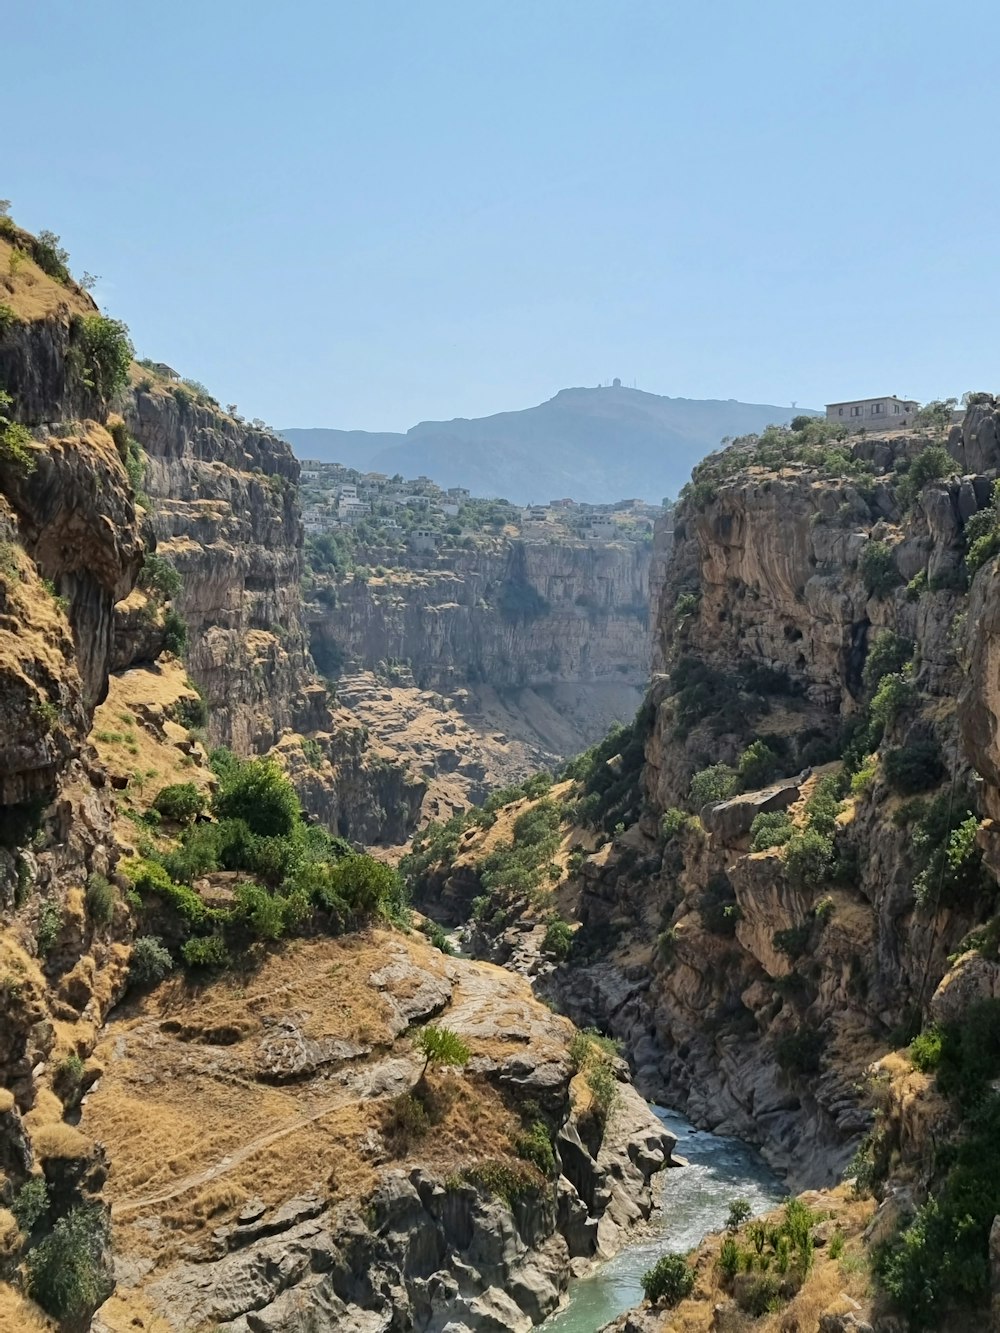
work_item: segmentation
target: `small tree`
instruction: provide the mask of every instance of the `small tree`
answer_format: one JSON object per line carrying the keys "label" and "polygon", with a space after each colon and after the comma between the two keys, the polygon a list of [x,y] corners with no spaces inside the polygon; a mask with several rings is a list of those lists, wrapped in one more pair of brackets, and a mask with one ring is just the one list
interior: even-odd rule
{"label": "small tree", "polygon": [[427,1024],[417,1035],[415,1044],[417,1051],[425,1057],[425,1063],[420,1076],[421,1082],[426,1076],[428,1069],[431,1065],[463,1067],[469,1060],[471,1053],[468,1047],[456,1033],[449,1029]]}
{"label": "small tree", "polygon": [[173,961],[170,954],[159,938],[151,936],[141,936],[134,941],[130,960],[129,979],[131,983],[138,985],[153,985],[167,976],[173,967]]}
{"label": "small tree", "polygon": [[731,1201],[727,1218],[726,1227],[729,1232],[734,1233],[746,1222],[752,1217],[752,1207],[747,1199],[739,1197]]}
{"label": "small tree", "polygon": [[161,789],[154,801],[154,807],[166,818],[181,824],[189,824],[205,809],[205,797],[193,782],[168,785]]}
{"label": "small tree", "polygon": [[101,1207],[78,1207],[57,1221],[52,1231],[31,1250],[27,1257],[28,1289],[33,1298],[50,1314],[61,1320],[85,1320],[111,1293],[113,1285],[104,1257],[107,1240],[107,1225]]}
{"label": "small tree", "polygon": [[220,819],[241,819],[259,836],[286,836],[292,832],[300,817],[301,809],[297,795],[288,777],[274,761],[269,759],[256,759],[237,766],[230,776],[224,777],[222,786],[214,801],[215,812]]}
{"label": "small tree", "polygon": [[691,1293],[695,1283],[695,1274],[684,1256],[679,1254],[668,1254],[661,1257],[654,1266],[643,1275],[641,1280],[646,1299],[654,1303],[662,1303],[668,1307],[674,1306]]}

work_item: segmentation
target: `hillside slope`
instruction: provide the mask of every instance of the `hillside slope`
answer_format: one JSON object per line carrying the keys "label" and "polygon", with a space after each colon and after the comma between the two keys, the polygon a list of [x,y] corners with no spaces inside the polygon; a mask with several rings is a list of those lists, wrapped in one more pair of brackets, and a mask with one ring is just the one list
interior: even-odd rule
{"label": "hillside slope", "polygon": [[426,474],[442,485],[466,486],[476,495],[502,496],[523,504],[565,496],[597,504],[625,496],[657,502],[666,494],[676,495],[694,465],[725,437],[758,432],[771,423],[787,424],[795,409],[764,404],[665,397],[624,387],[564,389],[539,406],[480,418],[421,422],[403,435],[320,429],[287,429],[282,432],[299,457],[325,459],[389,474]]}

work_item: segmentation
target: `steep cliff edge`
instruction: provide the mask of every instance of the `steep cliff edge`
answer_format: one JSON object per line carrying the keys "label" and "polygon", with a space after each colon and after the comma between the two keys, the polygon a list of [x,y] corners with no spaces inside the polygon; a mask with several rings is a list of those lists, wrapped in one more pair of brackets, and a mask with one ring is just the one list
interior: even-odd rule
{"label": "steep cliff edge", "polygon": [[443,1311],[454,1328],[531,1328],[556,1306],[572,1272],[611,1252],[653,1206],[652,1176],[669,1163],[672,1141],[643,1105],[616,1056],[535,1001],[525,983],[487,965],[447,958],[415,934],[396,873],[334,835],[399,840],[416,817],[424,784],[394,763],[311,677],[299,606],[300,542],[294,464],[283,444],[223,414],[197,386],[175,384],[165,368],[134,367],[126,329],[101,315],[71,278],[57,240],[31,237],[0,216],[0,987],[0,1327],[15,1329],[311,1329],[324,1322],[360,1330],[433,1326]]}
{"label": "steep cliff edge", "polygon": [[[958,1329],[990,1298],[991,1223],[1000,1206],[991,1153],[998,980],[996,911],[997,701],[994,625],[1000,526],[995,498],[997,402],[983,394],[947,443],[920,432],[841,442],[816,426],[742,442],[699,468],[676,512],[675,543],[655,610],[654,683],[636,721],[571,770],[576,786],[554,803],[560,873],[526,886],[516,827],[511,852],[498,858],[474,828],[429,836],[430,865],[414,868],[429,904],[473,904],[476,948],[524,970],[579,1023],[599,1023],[629,1049],[640,1088],[686,1110],[698,1123],[755,1141],[797,1188],[832,1185],[847,1170],[880,1200],[877,1224],[857,1242],[881,1276],[857,1315]],[[650,1327],[741,1327],[751,1298],[723,1275],[728,1310],[713,1324],[712,1281],[688,1324],[657,1315]],[[784,1318],[791,1318],[790,1292],[774,1290]],[[962,1173],[977,1159],[982,1165],[975,1189]],[[914,1120],[914,1079],[928,1108]]]}
{"label": "steep cliff edge", "polygon": [[632,716],[647,680],[649,660],[648,601],[650,547],[639,541],[606,542],[496,538],[469,550],[458,546],[428,556],[411,555],[404,565],[380,551],[361,552],[371,570],[338,583],[316,574],[306,611],[313,654],[322,671],[409,671],[418,687],[450,695],[463,689],[470,700],[469,714],[503,711],[498,726],[519,743],[535,748],[540,763],[565,759],[599,739],[614,722]]}

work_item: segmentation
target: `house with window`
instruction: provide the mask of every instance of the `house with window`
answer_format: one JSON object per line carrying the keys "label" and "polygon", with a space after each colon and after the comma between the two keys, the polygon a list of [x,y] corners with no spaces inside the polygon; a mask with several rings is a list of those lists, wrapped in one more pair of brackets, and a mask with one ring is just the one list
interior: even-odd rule
{"label": "house with window", "polygon": [[845,401],[826,405],[826,419],[856,429],[861,427],[890,429],[911,425],[920,405],[915,400],[907,400],[894,396],[885,396],[878,398]]}

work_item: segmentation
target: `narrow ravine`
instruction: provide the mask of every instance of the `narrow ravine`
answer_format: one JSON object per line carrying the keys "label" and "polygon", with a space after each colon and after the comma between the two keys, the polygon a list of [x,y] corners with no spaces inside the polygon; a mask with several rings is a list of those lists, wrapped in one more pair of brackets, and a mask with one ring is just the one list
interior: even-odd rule
{"label": "narrow ravine", "polygon": [[706,1234],[723,1227],[731,1201],[739,1196],[748,1200],[755,1214],[771,1208],[786,1192],[780,1181],[756,1152],[740,1141],[697,1130],[679,1113],[653,1106],[654,1113],[678,1139],[677,1151],[690,1165],[663,1173],[661,1205],[645,1232],[590,1275],[571,1284],[568,1305],[541,1326],[545,1333],[593,1333],[642,1300],[641,1276],[666,1252],[684,1252],[699,1244]]}

